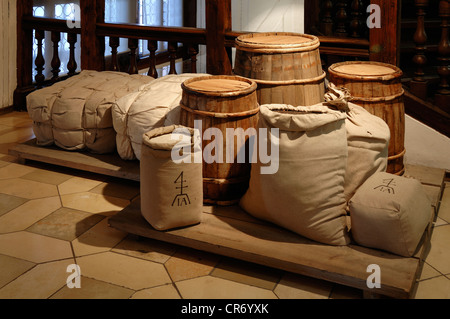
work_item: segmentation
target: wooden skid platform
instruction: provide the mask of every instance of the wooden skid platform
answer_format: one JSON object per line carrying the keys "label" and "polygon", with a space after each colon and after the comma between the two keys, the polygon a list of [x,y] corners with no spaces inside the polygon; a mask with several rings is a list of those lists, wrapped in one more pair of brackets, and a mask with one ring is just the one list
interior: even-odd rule
{"label": "wooden skid platform", "polygon": [[36,145],[36,140],[32,139],[22,144],[18,144],[9,150],[9,154],[24,160],[31,160],[91,172],[130,180],[139,181],[140,175],[139,161],[126,161],[121,159],[117,153],[111,154],[94,154],[87,152],[72,152],[63,150],[57,147],[43,147]]}
{"label": "wooden skid platform", "polygon": [[[123,231],[141,236],[247,261],[360,289],[372,294],[381,295],[397,298],[411,298],[415,295],[416,281],[420,274],[428,250],[432,232],[432,221],[425,232],[420,246],[414,257],[406,258],[378,250],[362,247],[354,244],[344,247],[338,247],[321,244],[304,238],[298,235],[268,223],[253,218],[237,206],[225,207],[205,206],[201,223],[195,226],[163,232],[153,229],[141,215],[139,200],[109,219],[110,226]],[[411,166],[406,174],[413,175],[425,184],[428,195],[434,201],[431,208],[434,220],[441,195],[445,171]],[[367,267],[373,264],[380,265],[382,280],[380,289],[368,289],[367,284],[368,273]]]}
{"label": "wooden skid platform", "polygon": [[[413,258],[405,258],[378,250],[362,247],[354,244],[344,247],[329,246],[312,241],[279,227],[253,218],[237,206],[224,207],[212,206],[205,206],[202,222],[195,226],[163,232],[153,229],[141,215],[139,200],[109,219],[110,226],[123,231],[141,236],[247,261],[364,290],[370,294],[384,295],[395,298],[409,298],[414,296],[417,279],[420,275],[429,246],[433,228],[432,222],[424,234],[421,245]],[[32,140],[10,149],[10,154],[20,158],[43,162],[131,180],[139,181],[139,162],[135,161],[130,162],[121,160],[117,154],[109,155],[94,155],[89,153],[69,152],[53,147],[40,147]],[[432,203],[433,219],[437,214],[444,185],[445,171],[426,167],[406,165],[406,176],[413,177],[421,181]],[[381,289],[368,289],[366,281],[369,275],[366,268],[373,263],[381,267]]]}

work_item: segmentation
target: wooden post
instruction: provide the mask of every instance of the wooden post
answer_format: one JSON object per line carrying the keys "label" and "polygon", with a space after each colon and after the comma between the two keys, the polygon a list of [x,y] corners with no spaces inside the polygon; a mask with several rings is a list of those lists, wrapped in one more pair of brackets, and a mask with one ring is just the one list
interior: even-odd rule
{"label": "wooden post", "polygon": [[441,30],[441,39],[439,45],[438,50],[440,66],[438,68],[438,74],[440,78],[439,89],[435,96],[435,103],[440,107],[446,111],[450,113],[450,43],[449,39],[450,19],[450,1],[446,0],[441,0],[439,3],[439,15],[442,19]]}
{"label": "wooden post", "polygon": [[399,62],[400,52],[400,1],[382,0],[371,0],[371,5],[378,5],[380,9],[380,28],[374,27],[370,29],[370,60],[387,63],[398,66]]}
{"label": "wooden post", "polygon": [[207,52],[207,73],[215,75],[232,75],[232,67],[228,52],[225,46],[225,31],[231,31],[231,0],[209,0],[205,1],[206,11],[206,28],[208,32],[206,36]]}
{"label": "wooden post", "polygon": [[428,6],[428,0],[415,0],[415,5],[417,9],[417,26],[416,31],[414,35],[414,42],[416,46],[416,53],[412,61],[415,64],[416,68],[413,79],[410,83],[410,89],[413,94],[419,97],[424,100],[427,98],[427,88],[428,84],[425,78],[424,68],[428,61],[426,54],[427,49],[426,45],[428,37],[425,28],[425,18],[426,12],[425,10]]}
{"label": "wooden post", "polygon": [[33,12],[33,0],[17,0],[17,43],[21,45],[17,45],[17,87],[14,93],[13,103],[16,110],[18,111],[26,109],[26,94],[33,90],[32,85],[33,80],[32,78],[33,60],[32,56],[33,48],[33,34],[32,30],[27,30],[23,28],[22,19],[27,16],[32,16]]}
{"label": "wooden post", "polygon": [[104,37],[98,37],[97,34],[96,27],[97,23],[105,22],[104,21],[105,0],[80,0],[81,16],[81,69],[95,70],[100,71],[105,70],[104,51],[105,53],[105,41]]}

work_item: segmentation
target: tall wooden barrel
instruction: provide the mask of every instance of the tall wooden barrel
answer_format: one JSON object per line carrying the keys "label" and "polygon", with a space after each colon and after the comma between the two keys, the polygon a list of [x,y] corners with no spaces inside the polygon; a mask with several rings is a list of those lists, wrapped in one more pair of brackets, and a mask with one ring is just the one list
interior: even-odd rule
{"label": "tall wooden barrel", "polygon": [[390,129],[391,137],[389,145],[389,155],[387,172],[394,174],[401,175],[404,173],[404,156],[406,152],[404,143],[405,137],[405,111],[403,98],[404,96],[401,80],[403,73],[399,68],[393,65],[383,63],[368,61],[350,62],[336,63],[329,67],[329,73],[330,81],[336,85],[346,87],[350,92],[353,98],[352,102],[362,106],[371,113],[385,120]]}
{"label": "tall wooden barrel", "polygon": [[[204,201],[206,203],[221,205],[231,205],[237,203],[247,190],[250,176],[251,163],[249,157],[250,131],[256,132],[259,110],[256,93],[257,86],[255,82],[245,78],[236,76],[205,76],[187,80],[182,85],[183,92],[181,103],[181,125],[198,128],[199,120],[201,125],[203,156],[203,179]],[[237,157],[243,146],[245,151],[245,161],[241,160]],[[234,134],[227,137],[227,129],[234,129],[229,131]],[[233,153],[226,149],[228,144]],[[205,134],[209,128],[209,133]]]}
{"label": "tall wooden barrel", "polygon": [[252,33],[239,36],[236,40],[236,53],[234,69],[234,74],[253,79],[257,84],[258,101],[261,105],[275,103],[295,105],[312,105],[322,102],[324,98],[324,79],[326,75],[322,68],[319,50],[320,43],[317,37],[310,35],[286,32],[273,32],[269,33]]}

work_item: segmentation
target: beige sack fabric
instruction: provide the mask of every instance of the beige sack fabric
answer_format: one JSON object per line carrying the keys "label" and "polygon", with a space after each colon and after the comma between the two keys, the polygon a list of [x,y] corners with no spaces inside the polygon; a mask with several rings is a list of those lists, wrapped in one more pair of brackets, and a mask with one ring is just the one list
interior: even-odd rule
{"label": "beige sack fabric", "polygon": [[418,180],[381,172],[373,175],[360,187],[349,203],[353,237],[356,242],[363,246],[385,250],[402,256],[409,257],[413,255],[427,226],[431,220],[431,203]]}
{"label": "beige sack fabric", "polygon": [[[274,160],[278,160],[278,171],[273,174],[261,174],[261,168],[267,166],[259,161],[252,165],[249,189],[240,202],[240,206],[253,216],[266,220],[290,230],[310,239],[326,244],[337,245],[345,245],[349,243],[349,237],[347,232],[344,190],[344,179],[347,157],[347,142],[345,126],[345,112],[333,110],[322,104],[305,107],[297,107],[273,104],[275,105],[262,105],[260,111],[259,128],[279,129],[279,158]],[[268,150],[271,143],[276,141],[272,135],[268,134]],[[258,138],[258,144],[264,137],[259,129]]]}
{"label": "beige sack fabric", "polygon": [[[165,230],[197,224],[201,221],[203,206],[203,190],[202,163],[195,163],[194,158],[199,152],[201,156],[200,140],[195,142],[195,138],[199,139],[200,135],[194,137],[194,129],[174,125],[155,129],[143,135],[142,150],[140,165],[141,203],[141,211],[144,218],[157,230]],[[182,154],[182,162],[178,163],[171,155],[174,148],[177,154]],[[179,150],[180,144],[182,150],[190,149],[190,152],[184,152]],[[176,136],[176,140],[171,138]]]}
{"label": "beige sack fabric", "polygon": [[324,97],[326,104],[336,108],[347,113],[346,125],[348,145],[348,157],[345,181],[345,195],[347,202],[353,196],[355,192],[369,177],[378,172],[386,172],[388,159],[388,149],[390,137],[390,131],[389,127],[384,120],[370,113],[362,107],[350,102],[352,98],[348,89],[341,87],[337,87],[332,83],[328,83],[327,92]]}
{"label": "beige sack fabric", "polygon": [[373,115],[360,106],[352,103],[348,103],[348,108],[346,124],[348,147],[348,158],[345,179],[345,197],[348,202],[356,191],[369,177],[378,172],[386,172],[388,157],[388,149],[390,137],[390,130],[385,121],[378,117]]}
{"label": "beige sack fabric", "polygon": [[97,153],[107,153],[115,151],[116,147],[115,137],[116,133],[113,127],[111,111],[111,106],[118,98],[137,91],[144,85],[155,79],[141,75],[130,75],[125,73],[105,71],[101,72],[85,70],[77,75],[48,87],[33,92],[27,96],[27,106],[28,112],[33,122],[33,127],[38,145],[46,146],[54,144],[66,150],[81,150],[85,149]]}
{"label": "beige sack fabric", "polygon": [[[166,122],[166,116],[179,106],[182,94],[181,84],[188,79],[199,76],[203,76],[203,74],[193,74],[188,73],[177,75],[168,75],[157,79],[144,87],[141,91],[132,93],[117,100],[112,108],[113,124],[117,134],[116,140],[117,150],[121,158],[126,160],[141,159],[141,147],[143,134],[157,128],[168,126]],[[178,121],[173,120],[171,124],[179,124],[179,118]]]}

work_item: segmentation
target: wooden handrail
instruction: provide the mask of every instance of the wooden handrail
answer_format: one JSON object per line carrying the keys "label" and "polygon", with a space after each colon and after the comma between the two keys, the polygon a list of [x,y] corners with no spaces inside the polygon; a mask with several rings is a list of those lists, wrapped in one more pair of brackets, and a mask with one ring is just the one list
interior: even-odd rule
{"label": "wooden handrail", "polygon": [[97,23],[97,36],[106,36],[126,38],[141,39],[170,42],[206,44],[206,30],[204,29],[187,27],[154,27],[135,24],[119,23]]}
{"label": "wooden handrail", "polygon": [[66,20],[50,18],[38,17],[31,16],[27,16],[23,18],[22,23],[23,28],[29,30],[39,30],[50,31],[63,32],[80,34],[82,29],[76,28],[69,28]]}

